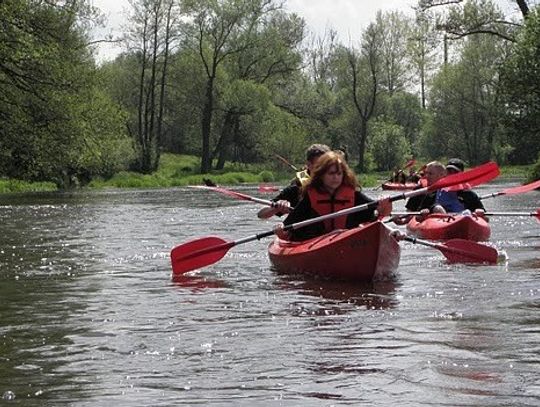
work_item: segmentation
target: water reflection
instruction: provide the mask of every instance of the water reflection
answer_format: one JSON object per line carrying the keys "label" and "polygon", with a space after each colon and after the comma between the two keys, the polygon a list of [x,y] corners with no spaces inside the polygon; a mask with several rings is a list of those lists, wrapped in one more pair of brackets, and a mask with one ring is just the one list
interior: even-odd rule
{"label": "water reflection", "polygon": [[395,280],[367,282],[334,281],[307,275],[280,275],[275,284],[281,289],[293,290],[302,295],[312,296],[320,300],[316,302],[322,307],[317,312],[324,314],[336,314],[347,312],[345,308],[340,308],[340,304],[345,304],[372,310],[383,309],[388,309],[396,307],[399,303],[395,296],[397,284]]}
{"label": "water reflection", "polygon": [[189,273],[183,274],[173,275],[171,279],[174,285],[180,288],[185,288],[189,289],[194,293],[203,292],[207,289],[224,288],[229,287],[225,282],[214,277],[202,276],[197,274]]}

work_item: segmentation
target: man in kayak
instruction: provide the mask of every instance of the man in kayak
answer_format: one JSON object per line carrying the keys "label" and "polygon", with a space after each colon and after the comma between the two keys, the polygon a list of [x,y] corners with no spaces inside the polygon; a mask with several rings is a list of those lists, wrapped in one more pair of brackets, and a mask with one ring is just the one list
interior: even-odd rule
{"label": "man in kayak", "polygon": [[302,186],[306,184],[309,179],[312,170],[317,162],[318,158],[331,149],[326,144],[312,144],[306,151],[306,166],[305,170],[297,172],[295,178],[290,185],[283,189],[277,196],[271,200],[277,203],[275,207],[265,207],[260,210],[257,215],[261,219],[267,219],[274,215],[281,216],[286,213],[289,213],[291,208],[295,207],[298,203],[300,198]]}
{"label": "man in kayak", "polygon": [[[444,205],[442,205],[446,212],[458,212],[468,211],[475,212],[478,216],[483,216],[485,212],[485,209],[478,195],[473,190],[461,190],[456,192],[445,192],[448,194],[453,194],[459,203],[456,211],[448,210]],[[455,174],[464,171],[465,165],[461,159],[457,158],[451,158],[445,167],[447,175]]]}
{"label": "man in kayak", "polygon": [[[477,194],[473,191],[469,190],[463,190],[454,192],[439,190],[427,194],[410,197],[405,206],[408,211],[420,211],[420,220],[430,213],[469,213],[474,212],[481,217],[485,211],[483,205]],[[450,159],[446,167],[438,161],[431,162],[426,165],[425,174],[426,181],[428,186],[432,185],[440,179],[447,175],[464,171],[464,164],[462,160],[458,159]],[[410,216],[393,218],[394,223],[402,225],[408,223]]]}
{"label": "man in kayak", "polygon": [[285,220],[274,228],[275,232],[281,239],[300,241],[319,236],[337,229],[350,229],[358,226],[359,224],[376,220],[378,216],[388,216],[392,208],[392,204],[389,198],[380,201],[376,210],[371,209],[355,212],[348,215],[330,219],[288,232],[284,230],[284,226],[336,212],[351,207],[373,202],[373,200],[358,190],[357,178],[339,152],[330,151],[326,153],[319,158],[311,176],[309,180],[302,189],[302,198]]}

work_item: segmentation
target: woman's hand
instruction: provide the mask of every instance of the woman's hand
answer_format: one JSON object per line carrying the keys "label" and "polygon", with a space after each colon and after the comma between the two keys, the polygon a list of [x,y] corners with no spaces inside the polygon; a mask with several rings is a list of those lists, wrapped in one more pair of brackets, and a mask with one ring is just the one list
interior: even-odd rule
{"label": "woman's hand", "polygon": [[284,229],[284,224],[282,223],[277,223],[273,228],[274,233],[281,239],[284,240],[289,240],[289,232],[285,230]]}
{"label": "woman's hand", "polygon": [[290,202],[286,200],[278,200],[273,206],[276,210],[276,214],[277,212],[284,213],[290,213],[292,209],[290,205]]}

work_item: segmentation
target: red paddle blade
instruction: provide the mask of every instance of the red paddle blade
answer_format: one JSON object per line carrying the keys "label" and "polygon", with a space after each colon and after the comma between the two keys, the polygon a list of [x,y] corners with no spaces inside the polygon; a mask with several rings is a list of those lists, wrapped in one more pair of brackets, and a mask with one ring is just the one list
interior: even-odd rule
{"label": "red paddle blade", "polygon": [[540,222],[540,209],[539,207],[536,211],[536,214],[535,212],[534,217],[538,220],[536,221]]}
{"label": "red paddle blade", "polygon": [[463,239],[453,239],[437,246],[446,257],[450,263],[474,263],[497,264],[499,260],[499,252],[492,247],[475,242]]}
{"label": "red paddle blade", "polygon": [[214,263],[220,260],[234,244],[234,242],[228,242],[218,237],[212,236],[194,240],[177,246],[171,250],[171,261],[174,275],[185,273]]}
{"label": "red paddle blade", "polygon": [[524,185],[521,185],[517,187],[509,188],[500,192],[503,194],[518,194],[527,192],[540,188],[540,180]]}
{"label": "red paddle blade", "polygon": [[467,171],[449,175],[440,179],[432,185],[428,187],[429,191],[445,188],[449,191],[454,191],[466,189],[469,189],[477,185],[479,185],[489,181],[497,177],[500,172],[496,163],[492,162],[489,162]]}

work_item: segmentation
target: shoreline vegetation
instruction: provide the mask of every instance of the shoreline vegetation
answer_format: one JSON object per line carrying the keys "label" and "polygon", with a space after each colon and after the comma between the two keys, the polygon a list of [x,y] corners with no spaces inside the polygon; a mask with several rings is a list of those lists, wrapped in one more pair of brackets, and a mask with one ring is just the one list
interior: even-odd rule
{"label": "shoreline vegetation", "polygon": [[[151,174],[143,174],[126,171],[119,172],[109,179],[95,179],[82,189],[91,189],[160,188],[179,187],[191,185],[204,185],[204,179],[209,179],[218,185],[231,186],[243,184],[269,184],[286,185],[294,176],[294,172],[278,163],[254,164],[249,165],[234,163],[225,166],[223,171],[199,174],[200,164],[200,157],[164,153],[161,158],[159,169]],[[32,192],[53,192],[58,190],[54,182],[32,182],[10,179],[0,179],[0,194]],[[534,165],[521,166],[502,166],[499,178],[508,179],[517,179],[524,183],[530,178]],[[365,187],[377,187],[387,180],[390,174],[386,172],[369,172],[358,176],[360,184]]]}

